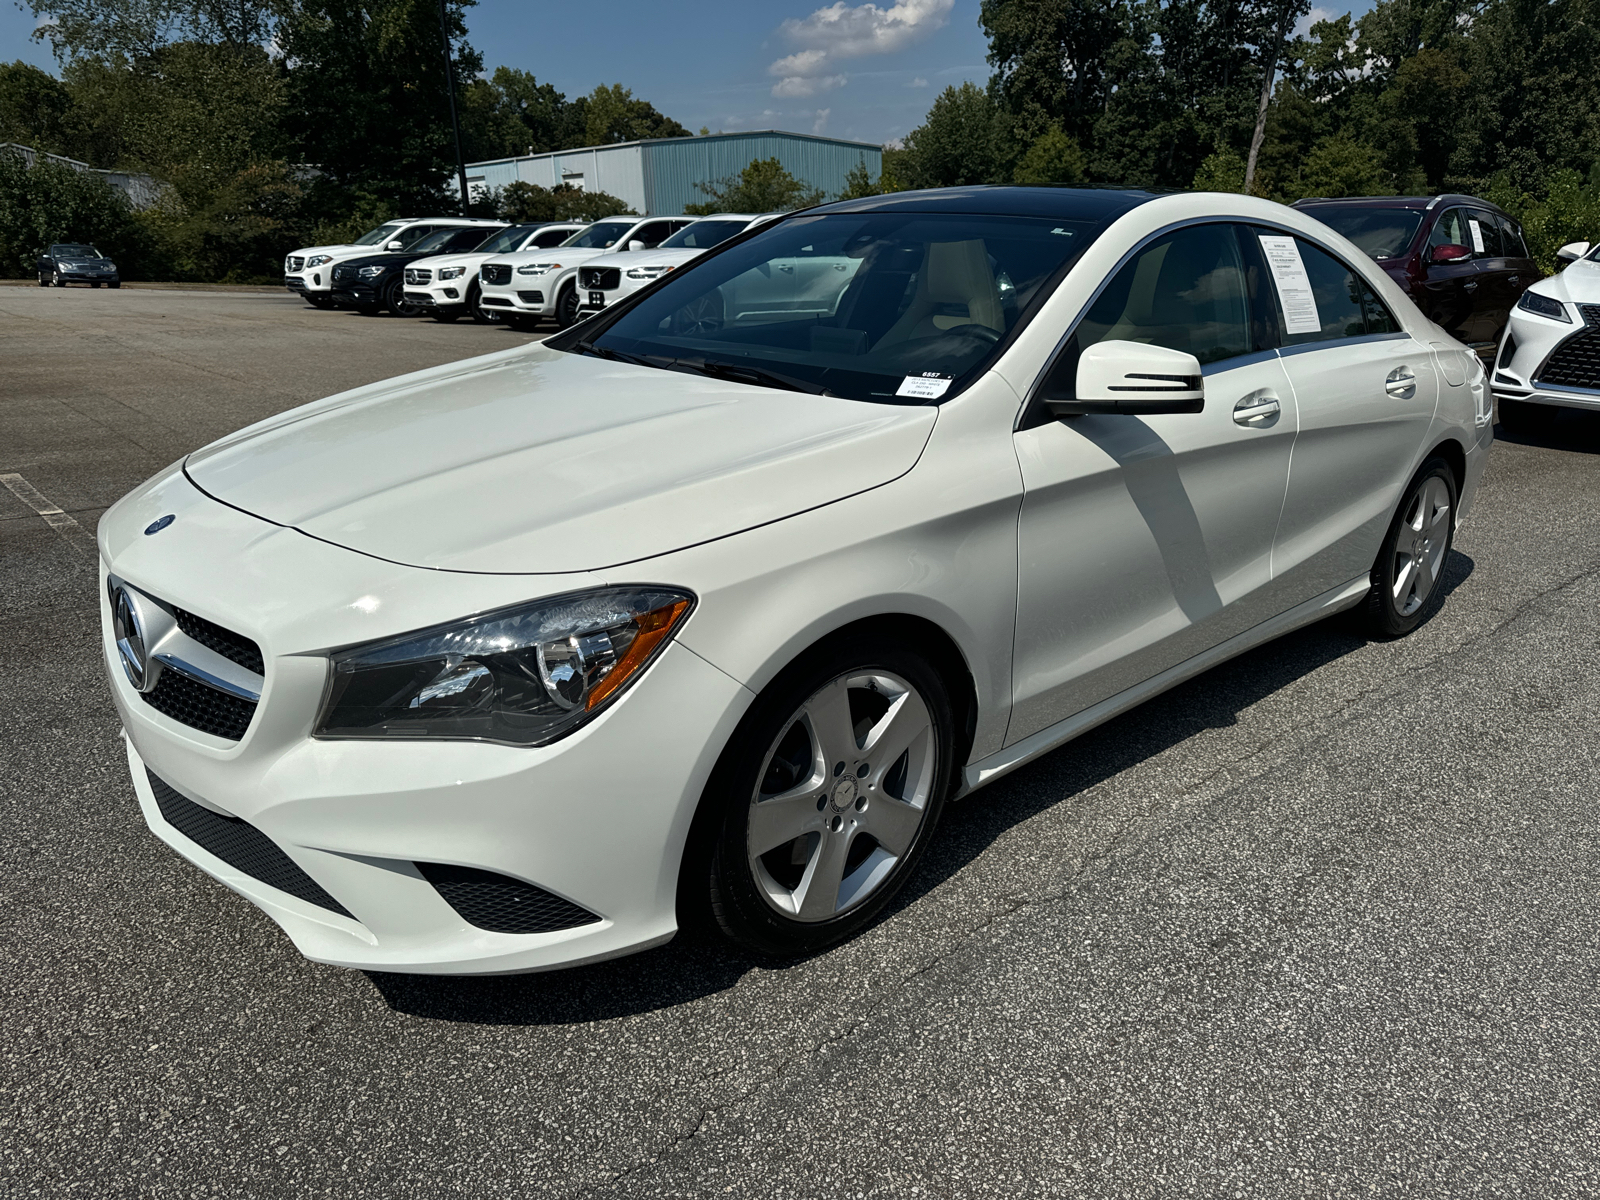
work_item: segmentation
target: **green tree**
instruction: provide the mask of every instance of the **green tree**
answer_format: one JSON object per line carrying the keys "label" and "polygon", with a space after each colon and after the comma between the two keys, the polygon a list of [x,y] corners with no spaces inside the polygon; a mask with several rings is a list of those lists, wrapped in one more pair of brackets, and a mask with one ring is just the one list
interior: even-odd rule
{"label": "green tree", "polygon": [[505,220],[520,223],[551,221],[593,221],[630,212],[625,201],[603,192],[589,191],[564,184],[548,189],[522,181],[516,181],[497,191],[491,199],[495,214]]}
{"label": "green tree", "polygon": [[906,136],[903,155],[895,165],[896,179],[912,189],[1009,182],[1015,154],[1008,115],[984,90],[967,81],[958,87],[947,87],[934,102],[924,123]]}
{"label": "green tree", "polygon": [[1194,190],[1233,193],[1244,193],[1245,160],[1232,147],[1223,147],[1203,160],[1194,177],[1191,186]]}
{"label": "green tree", "polygon": [[96,174],[42,160],[30,169],[15,152],[0,151],[0,276],[21,279],[35,274],[38,251],[57,241],[88,241],[118,261],[119,268],[136,278],[144,267],[143,239],[124,195]]}
{"label": "green tree", "polygon": [[586,145],[601,145],[653,138],[690,137],[690,131],[676,121],[661,114],[652,105],[641,99],[634,98],[630,90],[619,84],[600,85],[586,98],[585,113]]}
{"label": "green tree", "polygon": [[1057,125],[1052,125],[1043,135],[1036,139],[1022,156],[1015,169],[1013,178],[1016,184],[1082,183],[1086,172],[1086,160],[1080,146]]}
{"label": "green tree", "polygon": [[51,153],[66,153],[68,115],[72,107],[72,95],[61,82],[42,70],[19,60],[10,64],[0,64],[0,142],[16,142]]}
{"label": "green tree", "polygon": [[738,177],[729,177],[713,183],[698,183],[696,187],[710,198],[707,202],[684,205],[684,212],[690,215],[707,215],[720,212],[756,213],[786,211],[813,206],[822,202],[825,194],[819,189],[810,188],[794,178],[774,157],[750,162]]}
{"label": "green tree", "polygon": [[846,200],[870,197],[881,194],[880,184],[872,179],[863,156],[846,174],[846,186],[835,199]]}

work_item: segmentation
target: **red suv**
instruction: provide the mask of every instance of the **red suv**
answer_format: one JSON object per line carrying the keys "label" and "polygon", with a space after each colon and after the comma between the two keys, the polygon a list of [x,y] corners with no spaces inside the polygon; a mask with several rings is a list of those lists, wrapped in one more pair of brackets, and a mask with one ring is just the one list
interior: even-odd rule
{"label": "red suv", "polygon": [[1495,205],[1468,195],[1442,195],[1433,197],[1306,198],[1293,205],[1333,228],[1378,262],[1412,298],[1425,315],[1478,352],[1488,362],[1492,359],[1511,310],[1529,284],[1542,277],[1527,251],[1519,224]]}

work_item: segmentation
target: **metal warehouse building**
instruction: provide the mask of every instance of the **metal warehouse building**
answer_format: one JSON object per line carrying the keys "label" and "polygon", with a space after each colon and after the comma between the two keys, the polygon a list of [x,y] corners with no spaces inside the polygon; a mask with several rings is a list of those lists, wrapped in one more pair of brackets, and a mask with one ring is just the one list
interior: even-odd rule
{"label": "metal warehouse building", "polygon": [[468,185],[471,190],[500,188],[518,180],[551,189],[563,183],[616,196],[641,215],[678,214],[689,204],[706,202],[708,197],[695,184],[711,184],[739,174],[752,160],[776,158],[793,177],[832,198],[845,188],[847,172],[864,162],[870,179],[877,180],[883,163],[881,145],[777,131],[755,131],[640,141],[491,160],[467,165]]}

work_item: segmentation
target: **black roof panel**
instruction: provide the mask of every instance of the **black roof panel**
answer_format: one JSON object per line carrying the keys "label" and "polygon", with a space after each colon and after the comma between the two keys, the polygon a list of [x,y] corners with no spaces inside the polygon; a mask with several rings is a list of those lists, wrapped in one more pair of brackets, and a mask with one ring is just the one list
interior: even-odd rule
{"label": "black roof panel", "polygon": [[901,192],[832,203],[804,211],[806,216],[817,213],[900,212],[956,213],[1100,221],[1111,220],[1158,195],[1144,190],[1086,187],[971,186]]}

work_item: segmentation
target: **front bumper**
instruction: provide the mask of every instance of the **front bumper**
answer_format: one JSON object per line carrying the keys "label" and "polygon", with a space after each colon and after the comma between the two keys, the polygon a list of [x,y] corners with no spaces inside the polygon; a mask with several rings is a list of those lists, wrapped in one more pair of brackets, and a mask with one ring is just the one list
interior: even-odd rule
{"label": "front bumper", "polygon": [[[387,615],[359,636],[379,636],[524,597],[593,583],[588,577],[492,577],[395,567],[257,520],[204,497],[177,474],[133,494],[110,511],[101,524],[102,567],[145,592],[257,641],[266,664],[260,704],[237,743],[210,736],[156,710],[129,683],[116,658],[109,601],[102,595],[102,644],[137,796],[149,827],[179,853],[266,911],[305,955],[319,962],[366,969],[434,973],[495,973],[547,969],[623,954],[665,941],[675,932],[676,876],[690,820],[720,747],[750,694],[680,643],[671,644],[627,694],[595,721],[552,745],[530,749],[466,742],[319,740],[310,736],[328,670],[322,646],[348,644],[363,621],[354,599]],[[504,933],[472,924],[426,877],[417,863],[475,868],[536,886],[595,915],[587,924],[543,933]],[[165,819],[147,771],[191,803],[229,815],[264,835],[347,914],[302,899],[219,857]],[[133,539],[158,510],[178,515],[161,537]]]}
{"label": "front bumper", "polygon": [[514,276],[513,283],[506,285],[481,284],[480,303],[483,307],[538,317],[548,317],[554,315],[555,303],[555,293],[552,288],[540,282],[538,277],[518,281]]}
{"label": "front bumper", "polygon": [[369,284],[368,283],[341,283],[328,294],[336,305],[359,308],[371,308],[380,306],[382,301],[380,288]]}
{"label": "front bumper", "polygon": [[[1567,311],[1579,318],[1571,322],[1561,322],[1514,308],[1490,372],[1490,388],[1497,399],[1600,412],[1600,327],[1580,321],[1589,306],[1566,304]],[[1555,383],[1544,376],[1556,374],[1560,381]],[[1559,364],[1565,370],[1551,370]]]}
{"label": "front bumper", "polygon": [[120,273],[112,272],[106,273],[96,272],[63,271],[56,271],[57,276],[62,283],[98,284],[120,282]]}
{"label": "front bumper", "polygon": [[286,274],[283,281],[286,288],[292,292],[299,294],[311,293],[326,294],[331,291],[331,267],[324,267],[293,274]]}

